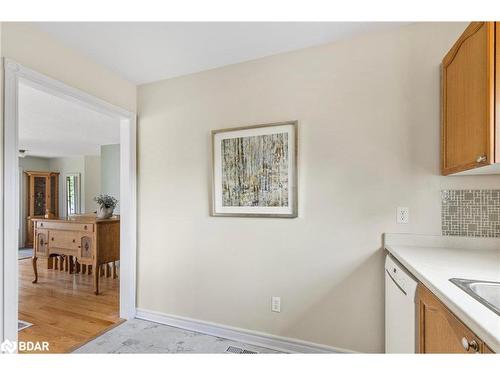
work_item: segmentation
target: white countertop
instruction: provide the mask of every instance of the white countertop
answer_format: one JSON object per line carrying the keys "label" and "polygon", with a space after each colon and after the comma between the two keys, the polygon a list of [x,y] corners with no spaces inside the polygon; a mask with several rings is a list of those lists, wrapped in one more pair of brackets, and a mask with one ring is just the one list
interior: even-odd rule
{"label": "white countertop", "polygon": [[[500,353],[500,316],[479,302],[449,281],[450,278],[460,278],[500,282],[500,246],[496,247],[494,240],[486,240],[478,239],[478,248],[474,248],[473,241],[467,238],[468,244],[464,249],[454,247],[456,243],[446,243],[447,239],[440,236],[426,236],[426,241],[401,241],[402,235],[386,235],[385,248],[421,282],[430,290],[461,320],[496,353]],[[397,240],[393,240],[387,236],[398,236]],[[437,238],[433,247],[432,237]],[[456,237],[452,241],[457,242]],[[448,248],[449,244],[454,246]]]}

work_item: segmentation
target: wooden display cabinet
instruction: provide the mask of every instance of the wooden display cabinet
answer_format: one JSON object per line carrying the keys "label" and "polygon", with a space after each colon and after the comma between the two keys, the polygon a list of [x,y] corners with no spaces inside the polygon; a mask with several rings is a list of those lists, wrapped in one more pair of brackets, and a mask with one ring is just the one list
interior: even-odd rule
{"label": "wooden display cabinet", "polygon": [[32,247],[34,235],[33,219],[44,218],[54,218],[59,217],[59,172],[25,171],[28,180],[27,189],[27,193],[28,215],[26,219],[26,238],[25,247]]}

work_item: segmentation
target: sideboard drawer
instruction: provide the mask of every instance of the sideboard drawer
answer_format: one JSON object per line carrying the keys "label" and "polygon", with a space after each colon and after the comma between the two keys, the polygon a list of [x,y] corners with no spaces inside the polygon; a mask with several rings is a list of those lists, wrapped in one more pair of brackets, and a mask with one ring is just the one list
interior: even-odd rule
{"label": "sideboard drawer", "polygon": [[53,248],[72,249],[77,250],[80,245],[81,233],[72,231],[60,231],[57,230],[53,231],[49,231],[49,247]]}
{"label": "sideboard drawer", "polygon": [[43,229],[53,229],[62,230],[75,231],[94,232],[94,224],[88,223],[90,224],[84,223],[60,222],[40,221],[36,221],[36,227]]}

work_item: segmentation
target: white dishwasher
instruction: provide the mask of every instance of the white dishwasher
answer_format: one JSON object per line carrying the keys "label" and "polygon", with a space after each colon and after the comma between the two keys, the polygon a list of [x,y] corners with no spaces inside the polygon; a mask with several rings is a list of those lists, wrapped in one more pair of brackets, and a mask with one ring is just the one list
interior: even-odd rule
{"label": "white dishwasher", "polygon": [[416,306],[415,302],[417,286],[417,282],[399,262],[388,254],[385,261],[385,349],[386,353],[416,353]]}

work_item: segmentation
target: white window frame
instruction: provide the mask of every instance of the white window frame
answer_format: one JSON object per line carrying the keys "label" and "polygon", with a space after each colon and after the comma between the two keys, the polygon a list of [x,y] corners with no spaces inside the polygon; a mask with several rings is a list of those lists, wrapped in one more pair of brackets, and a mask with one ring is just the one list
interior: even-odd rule
{"label": "white window frame", "polygon": [[67,177],[76,177],[77,184],[75,187],[75,191],[77,195],[76,204],[76,214],[80,214],[82,213],[81,204],[81,174],[79,173],[65,173],[63,177],[64,177],[63,192],[64,193],[65,211],[66,216],[69,216],[68,208],[67,195],[68,194],[67,187]]}

